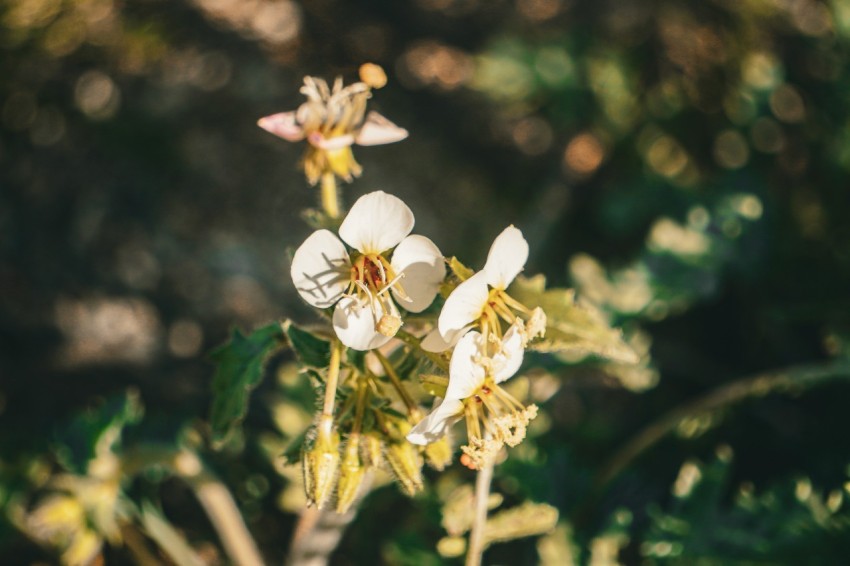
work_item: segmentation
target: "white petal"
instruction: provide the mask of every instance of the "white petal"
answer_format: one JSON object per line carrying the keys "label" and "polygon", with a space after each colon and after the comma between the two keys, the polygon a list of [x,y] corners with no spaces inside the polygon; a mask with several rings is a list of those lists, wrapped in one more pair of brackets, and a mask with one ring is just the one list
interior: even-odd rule
{"label": "white petal", "polygon": [[404,239],[397,247],[393,253],[391,265],[396,274],[404,273],[404,276],[400,283],[409,301],[405,300],[393,287],[392,291],[401,306],[410,312],[417,313],[427,308],[433,301],[445,276],[446,266],[441,252],[431,240],[423,236],[411,235]]}
{"label": "white petal", "polygon": [[469,325],[461,329],[451,331],[444,337],[436,327],[421,340],[420,347],[425,351],[435,353],[441,353],[453,347],[467,331],[471,329],[473,325]]}
{"label": "white petal", "polygon": [[460,284],[452,292],[447,299],[440,314],[438,321],[438,328],[444,339],[448,339],[452,332],[456,332],[472,323],[480,317],[483,309],[486,305],[489,293],[486,279],[487,275],[483,272],[479,272]]}
{"label": "white petal", "polygon": [[516,323],[509,328],[503,337],[500,352],[493,356],[493,378],[496,383],[501,383],[516,374],[523,362],[524,350],[522,344],[523,340],[522,335],[521,323]]}
{"label": "white petal", "polygon": [[362,253],[381,253],[399,244],[412,230],[414,223],[413,213],[401,199],[379,190],[360,197],[354,204],[339,229],[341,239]]}
{"label": "white petal", "polygon": [[482,271],[487,274],[487,283],[498,289],[504,290],[523,269],[529,254],[529,247],[520,230],[510,225],[495,239],[490,249],[485,266]]}
{"label": "white petal", "polygon": [[483,384],[485,377],[485,368],[478,362],[481,355],[480,341],[484,338],[478,331],[470,331],[460,339],[453,352],[449,370],[449,382],[446,393],[446,399],[464,399],[470,397]]}
{"label": "white petal", "polygon": [[261,118],[258,122],[258,126],[273,134],[289,141],[298,141],[304,138],[304,132],[300,125],[297,124],[295,112],[283,112]]}
{"label": "white petal", "polygon": [[460,400],[448,399],[438,404],[431,413],[413,427],[406,437],[409,442],[419,445],[425,445],[440,439],[446,433],[447,429],[459,419],[463,414],[463,404]]}
{"label": "white petal", "polygon": [[354,138],[351,134],[328,137],[327,138],[318,132],[313,132],[307,137],[310,144],[318,148],[326,150],[335,150],[350,146],[354,142]]}
{"label": "white petal", "polygon": [[[344,345],[353,349],[363,351],[374,349],[386,344],[392,337],[383,335],[377,332],[376,325],[385,312],[377,301],[372,303],[366,298],[359,298],[352,296],[345,296],[338,302],[333,315],[333,325],[336,335]],[[390,315],[398,316],[397,310],[393,309]],[[373,314],[372,304],[374,304],[375,310]]]}
{"label": "white petal", "polygon": [[357,144],[365,146],[386,144],[400,141],[408,137],[408,130],[399,127],[377,112],[369,112],[363,125],[355,141]]}
{"label": "white petal", "polygon": [[292,259],[291,274],[295,287],[303,299],[314,307],[323,308],[333,305],[342,295],[349,285],[350,277],[350,264],[348,252],[343,244],[332,232],[323,229],[312,233],[296,251]]}

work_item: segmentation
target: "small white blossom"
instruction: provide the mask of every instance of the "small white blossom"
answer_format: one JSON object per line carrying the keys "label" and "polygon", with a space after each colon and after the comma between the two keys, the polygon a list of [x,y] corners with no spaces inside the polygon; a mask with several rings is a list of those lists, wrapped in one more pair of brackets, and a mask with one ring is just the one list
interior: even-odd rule
{"label": "small white blossom", "polygon": [[[342,344],[357,350],[368,350],[382,346],[396,333],[401,324],[399,309],[393,299],[409,312],[420,312],[431,304],[445,275],[445,263],[437,246],[429,238],[410,234],[414,225],[414,216],[402,200],[377,190],[357,200],[340,226],[338,237],[328,230],[316,230],[296,251],[292,259],[291,275],[296,289],[305,301],[318,308],[335,307],[332,323],[336,333]],[[350,256],[345,244],[355,249]],[[391,260],[386,259],[393,248]]]}
{"label": "small white blossom", "polygon": [[303,166],[309,182],[314,185],[326,173],[331,173],[350,182],[353,177],[359,176],[362,170],[354,158],[351,148],[353,144],[366,146],[391,143],[403,140],[408,136],[407,130],[399,127],[375,111],[366,113],[366,102],[371,96],[371,86],[364,82],[357,82],[345,87],[338,77],[331,89],[323,79],[307,76],[300,92],[308,98],[297,110],[274,114],[260,119],[258,125],[269,132],[288,141],[295,142],[307,139],[309,146],[303,160]]}
{"label": "small white blossom", "polygon": [[439,317],[437,328],[422,341],[422,347],[427,351],[440,352],[448,349],[477,324],[485,336],[492,334],[501,336],[501,320],[512,326],[517,321],[527,320],[528,324],[520,326],[523,348],[534,336],[542,336],[545,331],[546,316],[540,308],[530,309],[515,300],[506,293],[506,289],[523,269],[529,255],[529,247],[520,230],[510,225],[493,242],[483,269],[458,285],[447,299]]}
{"label": "small white blossom", "polygon": [[462,448],[471,467],[480,468],[486,461],[494,456],[503,445],[515,446],[524,438],[527,425],[537,414],[537,406],[525,407],[498,385],[514,375],[519,369],[523,361],[522,326],[518,323],[509,328],[500,341],[495,341],[474,330],[467,333],[458,341],[453,353],[449,370],[449,382],[444,400],[427,416],[415,426],[406,437],[411,443],[423,445],[433,442],[442,437],[453,423],[466,417],[468,444]]}

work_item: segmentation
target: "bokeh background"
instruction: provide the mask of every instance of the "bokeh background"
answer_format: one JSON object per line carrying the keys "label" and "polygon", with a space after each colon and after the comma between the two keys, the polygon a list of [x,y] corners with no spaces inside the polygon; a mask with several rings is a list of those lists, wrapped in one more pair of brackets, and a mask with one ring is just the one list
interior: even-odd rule
{"label": "bokeh background", "polygon": [[[533,249],[527,273],[544,273],[550,284],[572,286],[622,328],[644,360],[628,368],[591,359],[546,359],[529,386],[547,415],[530,447],[500,468],[495,487],[511,499],[547,502],[562,513],[556,535],[492,547],[487,560],[513,564],[558,563],[569,540],[580,563],[731,563],[750,560],[795,564],[838,563],[847,556],[850,447],[847,370],[850,309],[850,0],[599,0],[436,0],[353,2],[326,0],[4,0],[0,16],[0,505],[36,492],[61,465],[52,455],[66,423],[132,387],[145,407],[146,434],[168,437],[190,422],[201,427],[208,418],[213,367],[206,355],[236,326],[247,330],[284,316],[312,320],[290,285],[287,252],[311,232],[299,213],[317,201],[297,167],[302,150],[255,127],[258,117],[298,107],[303,75],[354,80],[360,63],[382,64],[391,79],[372,99],[372,107],[412,133],[402,144],[354,149],[365,174],[343,190],[346,202],[378,188],[401,196],[416,213],[417,232],[431,236],[444,252],[480,268],[492,238],[511,222],[522,229]],[[253,396],[242,445],[208,458],[233,490],[264,553],[272,563],[282,561],[295,519],[283,494],[298,471],[277,462],[259,439],[290,435],[275,409],[285,393],[270,376]],[[368,498],[333,559],[340,564],[440,564],[439,489],[410,502],[389,485]],[[224,559],[201,509],[180,483],[148,477],[128,487],[128,493],[156,493],[165,513],[213,564]],[[5,564],[51,563],[57,558],[22,534],[7,516],[0,520],[0,556]],[[710,409],[687,405],[720,387],[765,372],[787,376],[795,386],[723,399]],[[629,458],[611,476],[612,462],[637,431],[675,410],[683,411],[666,436]],[[132,563],[132,554],[119,547],[104,549],[105,563]]]}

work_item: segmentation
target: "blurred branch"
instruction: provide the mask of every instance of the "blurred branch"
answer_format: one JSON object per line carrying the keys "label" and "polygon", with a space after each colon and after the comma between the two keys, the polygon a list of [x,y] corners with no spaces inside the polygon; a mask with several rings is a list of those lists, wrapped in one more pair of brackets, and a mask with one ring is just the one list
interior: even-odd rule
{"label": "blurred branch", "polygon": [[596,488],[602,487],[621,473],[635,458],[655,444],[673,430],[685,419],[704,413],[716,410],[748,398],[764,396],[771,393],[801,390],[808,387],[833,378],[850,376],[850,362],[843,361],[818,364],[811,364],[796,366],[759,374],[724,385],[702,396],[671,411],[645,428],[615,454],[603,468],[596,482]]}
{"label": "blurred branch", "polygon": [[348,512],[340,514],[328,509],[320,510],[315,507],[305,508],[300,517],[295,529],[285,564],[289,566],[325,566],[329,561],[330,556],[337,546],[346,528],[354,519],[360,502],[370,491],[371,478],[366,476],[360,489],[360,494],[351,506]]}
{"label": "blurred branch", "polygon": [[486,532],[488,503],[490,490],[494,467],[494,459],[490,458],[487,462],[479,471],[476,480],[475,496],[474,501],[475,513],[471,530],[465,566],[480,566],[483,553],[487,543],[485,536]]}
{"label": "blurred branch", "polygon": [[177,531],[158,511],[150,502],[144,501],[141,505],[140,516],[142,525],[147,535],[156,542],[162,551],[166,553],[177,566],[203,566],[204,563],[182,536]]}

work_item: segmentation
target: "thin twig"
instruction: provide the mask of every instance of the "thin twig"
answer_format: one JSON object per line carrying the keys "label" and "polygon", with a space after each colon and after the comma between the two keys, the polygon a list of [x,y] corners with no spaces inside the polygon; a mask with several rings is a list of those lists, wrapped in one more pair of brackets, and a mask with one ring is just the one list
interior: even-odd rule
{"label": "thin twig", "polygon": [[480,566],[486,543],[485,536],[487,520],[488,503],[494,467],[494,459],[490,458],[477,474],[474,500],[475,514],[471,530],[468,549],[465,566]]}
{"label": "thin twig", "polygon": [[673,430],[686,418],[706,413],[743,400],[750,397],[763,396],[769,393],[806,387],[812,383],[831,378],[850,376],[850,362],[829,362],[831,363],[802,365],[760,374],[724,385],[703,396],[674,409],[646,427],[612,456],[597,478],[597,488],[606,484],[621,473],[636,457],[651,447]]}

